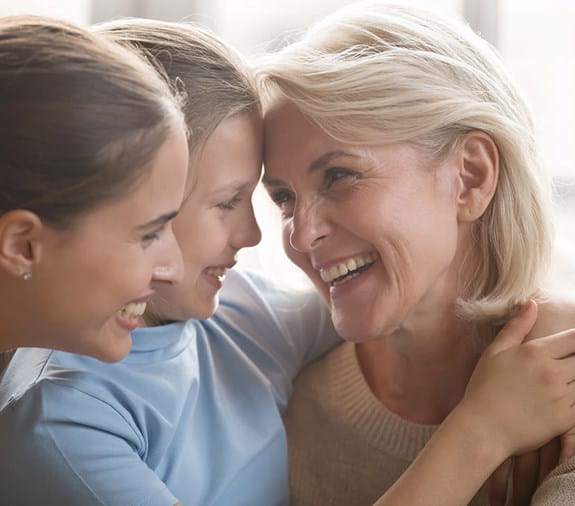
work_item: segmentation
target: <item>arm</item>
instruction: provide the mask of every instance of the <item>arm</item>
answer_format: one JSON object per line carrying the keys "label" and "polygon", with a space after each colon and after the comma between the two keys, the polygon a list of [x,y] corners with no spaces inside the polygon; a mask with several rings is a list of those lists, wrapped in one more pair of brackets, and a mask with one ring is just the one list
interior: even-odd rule
{"label": "arm", "polygon": [[492,440],[477,419],[469,417],[459,409],[455,409],[444,421],[414,462],[395,484],[376,502],[376,506],[390,506],[400,504],[404,506],[460,506],[467,505],[477,491],[495,468],[506,456],[502,449],[490,443]]}
{"label": "arm", "polygon": [[457,506],[467,504],[492,471],[510,455],[537,447],[573,425],[575,418],[575,385],[569,383],[575,379],[575,359],[568,357],[575,352],[575,332],[565,332],[523,344],[519,344],[533,325],[536,317],[536,306],[532,302],[527,304],[521,313],[507,324],[492,344],[486,350],[478,364],[461,403],[446,419],[421,453],[406,472],[375,505],[380,506],[399,504],[406,506]]}
{"label": "arm", "polygon": [[285,290],[275,284],[270,280],[257,274],[233,270],[229,274],[220,296],[220,306],[212,320],[232,322],[235,329],[234,342],[262,373],[270,380],[278,406],[283,412],[291,392],[293,379],[304,365],[318,358],[341,341],[334,328],[327,308],[315,291],[307,290]]}
{"label": "arm", "polygon": [[[558,449],[554,452],[553,457],[539,474],[539,480],[540,484],[533,497],[531,504],[535,506],[554,506],[560,504],[570,504],[575,503],[575,428],[571,429],[560,436],[560,453],[557,459]],[[575,301],[557,297],[552,297],[546,302],[540,306],[540,317],[527,339],[536,339],[551,332],[557,332],[564,328],[575,327]],[[546,451],[550,453],[547,446],[539,450],[539,461],[543,460],[541,454]]]}
{"label": "arm", "polygon": [[138,455],[143,440],[118,412],[109,405],[76,389],[42,382],[0,412],[0,446],[2,453],[0,468],[2,499],[7,504],[42,504],[47,506],[64,504],[101,505],[144,504],[158,506],[170,506],[178,502],[166,486]]}

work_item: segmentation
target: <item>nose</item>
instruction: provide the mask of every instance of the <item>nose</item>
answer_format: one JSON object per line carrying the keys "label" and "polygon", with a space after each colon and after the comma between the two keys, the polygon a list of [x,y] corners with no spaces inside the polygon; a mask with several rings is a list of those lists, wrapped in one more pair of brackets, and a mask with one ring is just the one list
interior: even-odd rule
{"label": "nose", "polygon": [[164,236],[163,247],[158,249],[158,256],[152,271],[152,281],[158,281],[166,283],[175,284],[182,281],[184,274],[184,267],[181,252],[178,244],[170,225],[166,231]]}
{"label": "nose", "polygon": [[241,213],[232,233],[231,242],[234,249],[238,251],[243,248],[257,245],[261,240],[261,231],[256,219],[253,207],[250,203],[245,213]]}
{"label": "nose", "polygon": [[329,225],[318,206],[308,205],[302,205],[296,202],[291,223],[291,230],[289,234],[289,242],[292,248],[299,252],[307,252],[316,248],[329,233]]}

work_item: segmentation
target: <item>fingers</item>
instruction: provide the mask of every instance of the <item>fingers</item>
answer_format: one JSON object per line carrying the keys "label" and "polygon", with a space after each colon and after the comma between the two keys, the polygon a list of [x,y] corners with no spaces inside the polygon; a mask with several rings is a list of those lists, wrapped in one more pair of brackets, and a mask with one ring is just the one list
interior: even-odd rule
{"label": "fingers", "polygon": [[528,300],[522,307],[518,313],[505,325],[488,348],[492,354],[497,354],[515,345],[522,343],[526,336],[531,330],[537,318],[537,304],[532,300]]}
{"label": "fingers", "polygon": [[490,506],[504,506],[507,499],[507,494],[508,480],[510,475],[512,464],[512,459],[510,458],[506,460],[494,471],[489,480],[489,502]]}
{"label": "fingers", "polygon": [[565,358],[554,361],[551,365],[555,371],[559,374],[561,379],[566,383],[571,384],[573,390],[575,390],[575,355]]}
{"label": "fingers", "polygon": [[542,348],[547,356],[557,359],[562,359],[575,354],[575,327],[552,335],[543,337],[529,342],[529,346],[533,346]]}
{"label": "fingers", "polygon": [[527,506],[531,503],[531,498],[538,484],[539,468],[539,451],[535,450],[515,457],[513,469],[513,502],[514,506]]}

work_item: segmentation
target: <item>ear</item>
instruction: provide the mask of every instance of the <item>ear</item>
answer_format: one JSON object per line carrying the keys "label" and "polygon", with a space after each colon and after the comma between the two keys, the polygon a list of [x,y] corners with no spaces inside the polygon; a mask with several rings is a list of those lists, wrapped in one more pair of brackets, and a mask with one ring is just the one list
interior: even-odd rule
{"label": "ear", "polygon": [[39,240],[43,227],[41,220],[35,213],[25,210],[14,210],[0,215],[0,267],[10,274],[17,277],[21,277],[26,273],[32,273],[34,264],[38,261],[41,251],[40,242]]}
{"label": "ear", "polygon": [[458,197],[458,218],[460,222],[470,222],[479,219],[484,213],[492,199],[497,186],[499,169],[499,156],[497,146],[491,137],[482,131],[472,131],[465,135],[460,142],[458,154],[460,189]]}

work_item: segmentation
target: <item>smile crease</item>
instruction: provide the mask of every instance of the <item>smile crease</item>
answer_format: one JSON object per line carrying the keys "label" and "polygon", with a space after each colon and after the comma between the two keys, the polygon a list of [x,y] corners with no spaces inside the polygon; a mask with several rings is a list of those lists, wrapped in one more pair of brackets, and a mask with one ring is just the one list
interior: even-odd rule
{"label": "smile crease", "polygon": [[320,269],[320,275],[323,281],[334,286],[340,283],[358,275],[370,267],[375,261],[378,255],[374,252],[370,252],[332,266],[326,269]]}

